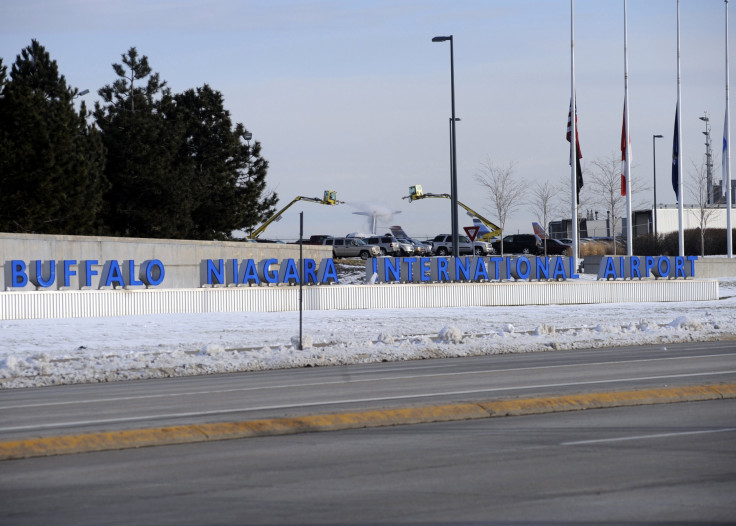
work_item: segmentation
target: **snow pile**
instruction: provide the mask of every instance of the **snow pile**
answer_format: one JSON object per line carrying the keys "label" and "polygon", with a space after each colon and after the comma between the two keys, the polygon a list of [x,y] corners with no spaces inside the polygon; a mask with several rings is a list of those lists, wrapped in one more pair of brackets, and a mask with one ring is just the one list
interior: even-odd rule
{"label": "snow pile", "polygon": [[660,303],[509,307],[477,307],[434,309],[401,309],[304,312],[302,350],[298,349],[299,316],[297,312],[187,314],[108,318],[0,321],[0,388],[10,388],[167,377],[312,366],[343,365],[389,361],[511,353],[646,344],[666,344],[685,341],[726,339],[736,337],[736,281],[732,279],[720,282],[721,300],[709,302]]}

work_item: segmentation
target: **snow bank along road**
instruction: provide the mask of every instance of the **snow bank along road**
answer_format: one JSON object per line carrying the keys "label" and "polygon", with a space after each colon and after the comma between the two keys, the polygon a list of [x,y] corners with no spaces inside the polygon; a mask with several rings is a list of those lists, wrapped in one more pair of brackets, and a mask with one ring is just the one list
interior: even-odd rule
{"label": "snow bank along road", "polygon": [[205,376],[141,382],[124,382],[3,391],[0,406],[0,459],[7,459],[111,449],[317,431],[482,418],[606,407],[727,398],[736,398],[736,348],[732,341],[619,348],[614,352],[603,349],[485,356],[460,360],[435,360],[310,369],[297,369],[219,376]]}

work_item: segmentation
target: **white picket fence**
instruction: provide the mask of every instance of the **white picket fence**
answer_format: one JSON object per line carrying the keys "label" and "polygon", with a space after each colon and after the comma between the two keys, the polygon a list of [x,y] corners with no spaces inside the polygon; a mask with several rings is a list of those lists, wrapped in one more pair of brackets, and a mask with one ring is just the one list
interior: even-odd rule
{"label": "white picket fence", "polygon": [[[303,310],[335,310],[401,308],[431,308],[473,306],[507,306],[526,305],[701,301],[719,299],[718,282],[714,280],[689,279],[684,280],[598,281],[574,280],[555,282],[513,282],[307,286],[303,287],[302,306]],[[300,307],[298,286],[179,289],[119,290],[84,290],[0,292],[0,320],[121,316],[178,313],[297,311]]]}

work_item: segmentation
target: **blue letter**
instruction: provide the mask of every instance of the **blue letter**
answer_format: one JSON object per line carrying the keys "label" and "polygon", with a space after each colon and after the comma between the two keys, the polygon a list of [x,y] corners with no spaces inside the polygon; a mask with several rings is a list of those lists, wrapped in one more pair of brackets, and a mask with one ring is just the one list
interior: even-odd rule
{"label": "blue letter", "polygon": [[480,281],[481,277],[487,281],[489,278],[485,262],[482,257],[477,257],[476,260],[474,272],[473,281]]}
{"label": "blue letter", "polygon": [[[144,261],[145,271],[143,278],[144,283],[148,286],[156,286],[163,282],[165,275],[165,271],[163,263],[157,259]],[[153,271],[157,268],[157,272]],[[156,277],[153,277],[155,273]],[[222,277],[224,278],[224,273]]]}
{"label": "blue letter", "polygon": [[[519,279],[525,279],[523,280],[529,279],[531,268],[531,264],[528,258],[524,256],[520,256],[516,261],[516,273]],[[522,263],[524,263],[526,267],[525,272],[521,272],[520,268]]]}
{"label": "blue letter", "polygon": [[91,280],[93,275],[98,275],[98,271],[95,270],[91,267],[98,265],[98,260],[85,260],[84,265],[84,277],[85,275],[84,284],[85,287],[91,287],[92,285]]}
{"label": "blue letter", "polygon": [[[566,270],[564,264],[565,262],[563,257],[557,257],[555,261],[555,267],[553,272],[552,279],[557,280],[559,279],[566,280],[567,278]],[[570,258],[573,259],[575,258]]]}
{"label": "blue letter", "polygon": [[70,266],[75,264],[78,262],[75,260],[63,260],[63,287],[70,287],[70,277],[77,274],[75,270],[71,270]]}
{"label": "blue letter", "polygon": [[494,268],[494,280],[498,281],[500,280],[499,271],[500,273],[499,264],[503,262],[503,258],[498,256],[491,256],[490,259],[491,264],[493,264]]}
{"label": "blue letter", "polygon": [[248,259],[245,263],[245,269],[243,273],[242,283],[252,284],[250,283],[260,284],[260,280],[254,260]]}
{"label": "blue letter", "polygon": [[548,280],[550,279],[549,262],[549,257],[536,257],[536,267],[537,279],[541,280],[543,277]]}
{"label": "blue letter", "polygon": [[276,270],[275,272],[271,270],[271,266],[277,263],[277,259],[270,258],[261,261],[259,265],[259,272],[261,279],[267,283],[277,283],[278,279],[278,273]]}
{"label": "blue letter", "polygon": [[401,262],[400,258],[384,258],[384,281],[388,282],[393,281],[400,281],[400,272]]}
{"label": "blue letter", "polygon": [[685,274],[684,264],[685,262],[684,258],[678,255],[675,259],[675,278],[680,277],[686,277]]}
{"label": "blue letter", "polygon": [[55,279],[55,261],[48,261],[49,271],[49,278],[44,280],[43,273],[43,260],[35,260],[35,273],[32,272],[31,281],[37,286],[46,288],[50,286],[54,283]]}
{"label": "blue letter", "polygon": [[136,279],[135,274],[135,264],[134,260],[128,260],[128,286],[139,285],[143,285],[142,281]]}
{"label": "blue letter", "polygon": [[312,259],[305,259],[303,262],[303,268],[304,276],[302,276],[302,283],[308,284],[309,283],[317,283],[316,266],[316,262]]}
{"label": "blue letter", "polygon": [[419,267],[420,273],[420,281],[431,281],[431,277],[430,266],[431,258],[423,257],[419,259],[420,263]]}
{"label": "blue letter", "polygon": [[338,279],[337,272],[332,258],[330,258],[321,260],[318,271],[317,278],[319,283],[325,284],[333,282],[337,283]]}
{"label": "blue letter", "polygon": [[300,279],[295,261],[290,258],[282,261],[280,271],[281,277],[280,281],[283,283],[294,283],[298,284]]}
{"label": "blue letter", "polygon": [[610,257],[606,257],[606,264],[604,273],[603,278],[606,279],[612,279],[610,278],[616,279],[617,277],[616,269],[614,263],[614,259]]}
{"label": "blue letter", "polygon": [[445,257],[439,257],[437,263],[438,277],[438,281],[449,281],[448,266],[448,259]]}
{"label": "blue letter", "polygon": [[[463,257],[454,258],[455,268],[455,275],[454,277],[456,281],[461,281],[461,273],[464,277],[465,282],[470,280],[470,258],[466,256],[467,257],[461,258]],[[462,264],[464,259],[464,265]]]}
{"label": "blue letter", "polygon": [[103,286],[112,286],[114,281],[118,286],[123,286],[125,285],[122,273],[119,264],[115,259],[110,261],[106,262],[103,272],[104,277],[103,280]]}
{"label": "blue letter", "polygon": [[219,259],[216,264],[211,260],[206,261],[207,266],[206,269],[206,283],[209,285],[224,284],[225,278],[224,259]]}
{"label": "blue letter", "polygon": [[655,264],[655,258],[651,256],[646,256],[645,259],[645,277],[649,277],[652,269],[654,268]]}
{"label": "blue letter", "polygon": [[[668,277],[670,270],[670,263],[669,259],[665,256],[660,256],[659,260],[657,265],[660,276],[661,277]],[[662,262],[666,263],[665,270],[662,270]]]}
{"label": "blue letter", "polygon": [[632,256],[630,263],[631,278],[637,277],[641,279],[640,266],[640,258],[636,256]]}
{"label": "blue letter", "polygon": [[24,261],[20,260],[13,260],[10,262],[11,268],[11,287],[23,287],[27,285],[28,281],[28,277],[26,273],[26,265]]}
{"label": "blue letter", "polygon": [[699,258],[696,256],[687,256],[687,260],[690,261],[690,275],[695,278],[695,267],[694,263]]}

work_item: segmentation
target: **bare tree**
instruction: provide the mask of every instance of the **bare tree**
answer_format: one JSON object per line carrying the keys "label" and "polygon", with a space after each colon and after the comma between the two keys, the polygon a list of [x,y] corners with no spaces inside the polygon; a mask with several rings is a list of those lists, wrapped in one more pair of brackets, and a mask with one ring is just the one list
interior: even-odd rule
{"label": "bare tree", "polygon": [[[602,207],[610,214],[611,228],[614,239],[613,247],[616,254],[615,230],[616,222],[626,214],[626,196],[621,195],[621,161],[619,152],[613,152],[610,157],[598,158],[592,162],[592,168],[588,178],[591,184],[594,202]],[[632,199],[636,193],[646,191],[647,187],[641,180],[632,177],[630,184]],[[643,207],[643,202],[636,204]],[[628,224],[629,229],[634,225]]]}
{"label": "bare tree", "polygon": [[[552,216],[560,207],[558,198],[560,193],[558,187],[548,181],[538,182],[532,187],[532,194],[530,204],[536,218],[541,224],[546,231],[549,220]],[[547,254],[547,239],[545,236],[544,243],[545,257]]]}
{"label": "bare tree", "polygon": [[[514,177],[515,162],[510,162],[506,165],[495,165],[488,156],[485,162],[481,163],[481,167],[476,176],[478,183],[486,190],[490,203],[490,207],[486,207],[491,213],[496,215],[503,231],[509,213],[521,204],[527,189],[527,183],[522,179]],[[501,243],[501,253],[503,256],[503,233]]]}
{"label": "bare tree", "polygon": [[698,166],[694,161],[689,172],[690,177],[687,182],[687,186],[691,196],[694,200],[697,208],[689,210],[691,214],[695,214],[697,219],[700,236],[701,246],[701,256],[705,256],[705,233],[708,223],[716,211],[716,205],[710,204],[709,201],[708,180],[706,166],[702,164]]}

